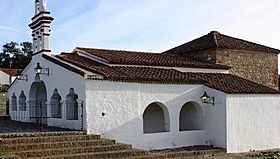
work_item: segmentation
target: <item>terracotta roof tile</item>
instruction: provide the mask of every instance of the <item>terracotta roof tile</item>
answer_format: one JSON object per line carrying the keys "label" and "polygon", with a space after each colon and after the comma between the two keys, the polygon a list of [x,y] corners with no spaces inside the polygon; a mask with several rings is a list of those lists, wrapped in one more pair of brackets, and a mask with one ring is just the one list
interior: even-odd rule
{"label": "terracotta roof tile", "polygon": [[69,70],[82,76],[84,76],[85,73],[82,71],[73,67],[58,60],[51,56],[49,56],[45,54],[43,54],[42,57],[52,62],[65,68]]}
{"label": "terracotta roof tile", "polygon": [[[207,82],[203,84],[214,89],[220,90],[226,93],[233,94],[280,94],[280,92],[277,90],[272,89],[266,86],[262,85],[256,83],[237,76],[229,74],[209,73],[194,73],[197,77],[198,76],[203,80],[207,81]],[[189,75],[193,73],[188,73],[187,73]]]}
{"label": "terracotta roof tile", "polygon": [[269,47],[255,43],[240,39],[221,34],[219,32],[213,31],[208,34],[196,39],[179,46],[166,51],[164,53],[178,54],[182,54],[192,52],[208,49],[218,48],[227,49],[245,50],[252,51],[261,52],[276,53],[280,53],[280,50]]}
{"label": "terracotta roof tile", "polygon": [[16,76],[22,72],[22,69],[18,69],[8,68],[0,68],[0,70],[4,72],[9,75],[14,76]]}
{"label": "terracotta roof tile", "polygon": [[230,69],[231,67],[223,65],[213,64],[208,63],[200,61],[193,60],[179,55],[167,55],[156,53],[138,52],[130,51],[110,50],[104,49],[84,48],[80,48],[78,47],[77,49],[102,58],[106,60],[111,64],[135,65],[156,66],[160,66],[179,67],[198,68],[219,69]]}
{"label": "terracotta roof tile", "polygon": [[55,60],[59,59],[66,62],[88,71],[102,75],[103,75],[105,80],[116,81],[136,82],[169,83],[200,84],[205,85],[211,88],[216,89],[229,94],[279,94],[280,92],[276,90],[270,88],[236,76],[228,74],[208,73],[196,73],[182,72],[172,69],[168,69],[145,67],[137,67],[129,66],[131,67],[114,66],[110,66],[98,63],[87,58],[80,56],[76,54],[64,54],[60,55],[56,55],[57,59],[52,59]]}

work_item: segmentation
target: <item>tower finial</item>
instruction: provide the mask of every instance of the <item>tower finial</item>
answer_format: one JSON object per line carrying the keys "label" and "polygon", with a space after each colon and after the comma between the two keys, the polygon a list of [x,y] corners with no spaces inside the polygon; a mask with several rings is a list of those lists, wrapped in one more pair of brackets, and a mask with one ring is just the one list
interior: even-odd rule
{"label": "tower finial", "polygon": [[51,17],[50,13],[47,8],[47,0],[35,0],[35,14],[33,18],[31,20],[33,21],[29,25],[32,31],[33,43],[33,54],[44,53],[50,53],[49,41],[50,33],[50,26],[53,20],[55,20]]}

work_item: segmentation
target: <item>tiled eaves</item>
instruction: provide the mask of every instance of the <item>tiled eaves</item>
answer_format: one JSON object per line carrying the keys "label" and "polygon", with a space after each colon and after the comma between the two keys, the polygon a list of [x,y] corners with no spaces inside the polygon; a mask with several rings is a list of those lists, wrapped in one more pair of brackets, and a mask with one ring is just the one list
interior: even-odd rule
{"label": "tiled eaves", "polygon": [[68,70],[80,75],[84,77],[85,73],[82,71],[71,66],[56,59],[54,57],[43,54],[42,56],[43,58],[52,62],[55,64],[56,64]]}
{"label": "tiled eaves", "polygon": [[200,78],[204,79],[208,82],[204,83],[205,86],[219,90],[228,94],[280,94],[280,92],[279,91],[268,87],[240,77],[233,75],[229,74],[209,73],[196,73],[196,75],[202,77]]}
{"label": "tiled eaves", "polygon": [[[56,55],[55,57],[70,64],[72,64],[78,67],[80,67],[80,68],[93,73],[99,74],[105,76],[105,74],[100,71],[93,69],[91,66],[84,64],[84,61],[80,59],[82,59],[85,57],[81,57],[75,54],[64,53],[66,54]],[[104,64],[100,64],[94,61],[92,61],[92,65],[95,66],[103,65]],[[66,58],[64,57],[69,57],[70,54],[70,56],[72,55],[76,55],[71,58]],[[87,58],[86,60],[88,60]]]}
{"label": "tiled eaves", "polygon": [[16,76],[22,72],[22,69],[18,69],[8,68],[0,68],[0,71],[2,71],[7,74],[11,76]]}

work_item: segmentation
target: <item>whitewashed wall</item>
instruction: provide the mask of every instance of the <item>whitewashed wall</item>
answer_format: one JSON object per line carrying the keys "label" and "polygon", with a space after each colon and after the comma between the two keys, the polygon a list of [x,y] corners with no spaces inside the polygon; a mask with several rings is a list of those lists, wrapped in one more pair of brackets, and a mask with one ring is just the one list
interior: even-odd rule
{"label": "whitewashed wall", "polygon": [[5,84],[9,84],[10,75],[9,75],[2,71],[0,71],[0,84],[3,84],[1,85]]}
{"label": "whitewashed wall", "polygon": [[228,95],[227,98],[227,152],[231,153],[244,152],[252,150],[260,150],[276,148],[280,148],[280,102],[280,95]]}
{"label": "whitewashed wall", "polygon": [[203,88],[210,96],[215,98],[215,105],[204,104],[204,106],[206,110],[205,117],[205,121],[206,135],[207,142],[217,147],[226,148],[226,94],[222,92],[204,86]]}
{"label": "whitewashed wall", "polygon": [[[200,103],[200,97],[204,91],[204,87],[199,85],[182,85],[160,84],[144,84],[101,81],[86,81],[87,124],[87,129],[88,133],[100,134],[104,137],[114,139],[120,142],[132,144],[136,147],[148,149],[157,149],[195,145],[205,145],[207,140],[218,146],[225,146],[225,130],[220,130],[225,127],[224,122],[219,120],[225,120],[225,114],[220,114],[225,112],[223,106],[225,106],[224,99],[222,100],[217,108]],[[154,102],[161,102],[168,108],[170,119],[170,132],[146,134],[143,133],[143,123],[142,116],[147,106]],[[201,105],[203,110],[205,119],[205,130],[187,131],[179,131],[179,116],[182,106],[189,101],[193,101]],[[205,115],[209,113],[215,116]],[[210,136],[208,132],[214,132]],[[106,116],[101,116],[103,112]]]}
{"label": "whitewashed wall", "polygon": [[[34,69],[39,61],[41,65],[46,68],[49,68],[50,72],[49,76],[44,75],[40,75],[41,79],[45,83],[47,90],[47,104],[50,104],[50,100],[52,95],[55,88],[57,88],[63,102],[65,103],[66,96],[69,92],[69,90],[72,86],[79,97],[79,101],[85,101],[85,81],[83,77],[66,69],[55,64],[43,58],[39,55],[33,57],[32,62],[24,71],[23,74],[28,74],[28,81],[19,80],[21,81],[16,81],[9,90],[9,96],[10,100],[14,91],[18,99],[21,91],[23,89],[27,99],[27,104],[28,106],[29,94],[30,88],[32,83],[35,79],[35,73]],[[74,129],[81,130],[81,119],[79,116],[79,120],[66,120],[65,116],[65,112],[63,108],[62,114],[63,118],[59,119],[55,119],[51,118],[48,119],[48,125],[57,126]],[[29,122],[29,106],[26,111],[12,111],[10,106],[10,114],[12,119],[20,121]],[[48,116],[50,116],[50,109],[48,106]]]}

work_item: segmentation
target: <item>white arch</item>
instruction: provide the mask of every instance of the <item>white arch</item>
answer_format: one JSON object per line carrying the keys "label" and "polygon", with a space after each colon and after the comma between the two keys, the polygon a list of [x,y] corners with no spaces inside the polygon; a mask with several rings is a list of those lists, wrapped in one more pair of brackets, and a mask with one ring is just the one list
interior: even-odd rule
{"label": "white arch", "polygon": [[167,108],[163,103],[157,102],[153,102],[147,106],[144,112],[142,117],[143,119],[143,132],[146,133],[153,133],[164,132],[168,132],[170,129],[170,120],[169,113]]}
{"label": "white arch", "polygon": [[46,106],[47,98],[47,91],[45,83],[42,81],[40,79],[38,74],[36,74],[35,80],[32,84],[30,88],[29,95],[29,103],[30,117],[32,120],[33,121],[37,123],[42,122],[43,124],[47,124],[47,104]]}
{"label": "white arch", "polygon": [[180,111],[179,120],[179,130],[182,131],[200,130],[203,130],[204,128],[204,121],[203,110],[201,106],[197,103],[192,101],[185,103],[182,107]]}

